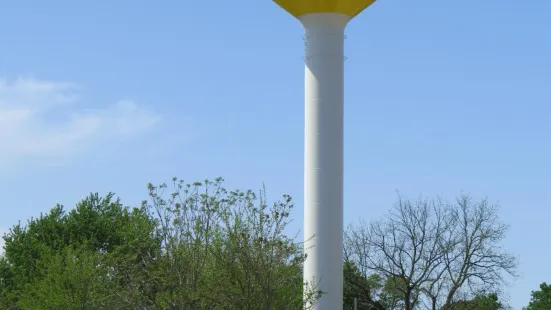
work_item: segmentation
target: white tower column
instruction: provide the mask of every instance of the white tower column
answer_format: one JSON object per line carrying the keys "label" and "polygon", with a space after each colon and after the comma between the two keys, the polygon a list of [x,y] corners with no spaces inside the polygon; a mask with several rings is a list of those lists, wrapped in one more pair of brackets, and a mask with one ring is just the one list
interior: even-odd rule
{"label": "white tower column", "polygon": [[338,13],[311,13],[299,17],[305,29],[305,139],[304,178],[304,231],[306,259],[304,266],[304,281],[315,281],[324,294],[313,309],[320,310],[341,310],[343,306],[343,138],[343,94],[344,30],[351,17]]}

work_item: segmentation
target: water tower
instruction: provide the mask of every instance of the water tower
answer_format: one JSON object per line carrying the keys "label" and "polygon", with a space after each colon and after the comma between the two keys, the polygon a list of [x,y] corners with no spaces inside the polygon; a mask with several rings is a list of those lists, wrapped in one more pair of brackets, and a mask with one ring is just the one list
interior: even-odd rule
{"label": "water tower", "polygon": [[376,0],[273,0],[281,7],[300,21],[305,28],[305,140],[304,175],[304,226],[305,248],[307,256],[304,266],[304,281],[316,281],[317,287],[326,293],[313,308],[317,310],[341,310],[343,306],[343,130],[343,94],[344,30],[350,20],[372,4]]}

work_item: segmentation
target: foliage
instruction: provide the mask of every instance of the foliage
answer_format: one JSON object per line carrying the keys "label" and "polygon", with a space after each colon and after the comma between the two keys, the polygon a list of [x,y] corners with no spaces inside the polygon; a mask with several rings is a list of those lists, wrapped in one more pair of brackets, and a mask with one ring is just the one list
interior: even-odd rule
{"label": "foliage", "polygon": [[470,300],[463,300],[457,301],[450,305],[444,308],[443,310],[500,310],[505,309],[504,305],[499,301],[497,294],[490,294],[488,295],[480,295]]}
{"label": "foliage", "polygon": [[382,288],[381,279],[378,275],[375,274],[368,276],[363,275],[353,262],[345,262],[343,267],[344,281],[344,289],[343,293],[344,297],[344,309],[353,309],[355,298],[356,300],[357,310],[385,310],[386,308],[383,304],[376,300],[376,296],[375,292]]}
{"label": "foliage", "polygon": [[[300,244],[296,243],[284,234],[293,205],[290,196],[284,196],[282,200],[268,206],[264,189],[258,195],[251,191],[229,191],[223,188],[221,179],[202,183],[184,184],[181,180],[173,179],[173,191],[166,200],[163,196],[168,187],[164,184],[158,187],[149,186],[151,200],[150,204],[144,204],[151,213],[160,223],[158,233],[162,241],[163,252],[162,256],[163,264],[160,273],[159,282],[168,278],[170,283],[189,283],[185,286],[164,286],[160,307],[184,305],[186,309],[222,309],[226,308],[243,309],[297,309],[303,306],[302,296],[305,285],[312,288],[312,283],[303,284],[301,271],[304,258]],[[318,300],[320,294],[314,290],[303,293],[309,294],[312,301]]]}
{"label": "foliage", "polygon": [[531,299],[528,306],[522,309],[525,310],[546,310],[551,309],[551,286],[544,282],[540,286],[540,290],[534,291],[531,292]]}
{"label": "foliage", "polygon": [[21,309],[69,309],[104,308],[109,306],[112,298],[110,298],[113,291],[109,289],[111,285],[107,270],[102,264],[101,255],[85,246],[77,248],[66,247],[59,253],[50,253],[45,255],[37,262],[40,272],[40,276],[33,279],[24,289],[17,304]]}
{"label": "foliage", "polygon": [[31,219],[26,226],[16,224],[5,237],[5,255],[0,260],[0,309],[191,309],[298,309],[304,306],[303,297],[313,305],[321,294],[312,283],[303,283],[302,274],[303,253],[301,244],[284,234],[293,205],[290,196],[285,196],[279,201],[268,205],[264,189],[258,194],[251,191],[229,191],[223,188],[221,179],[190,184],[174,179],[174,192],[167,194],[168,185],[149,186],[149,200],[144,202],[140,208],[126,208],[110,194],[103,198],[96,194],[90,195],[69,212],[59,205],[37,219]]}
{"label": "foliage", "polygon": [[[269,204],[264,189],[257,192],[224,189],[222,179],[189,184],[175,178],[171,185],[148,186],[149,198],[138,208],[125,207],[111,194],[101,198],[97,193],[89,195],[68,212],[60,204],[24,225],[17,224],[5,236],[5,254],[0,259],[0,309],[160,309],[205,310],[244,309],[284,310],[309,309],[322,296],[314,281],[304,284],[302,274],[304,258],[303,245],[286,234],[294,201],[288,196]],[[439,199],[410,201],[400,197],[387,216],[380,220],[350,226],[345,233],[343,309],[374,310],[501,310],[507,308],[497,297],[505,281],[504,274],[515,275],[516,258],[499,247],[508,227],[499,221],[498,208],[484,200],[476,202],[464,194],[452,205]],[[550,309],[551,288],[544,283],[540,291],[532,292],[532,300],[526,310]]]}

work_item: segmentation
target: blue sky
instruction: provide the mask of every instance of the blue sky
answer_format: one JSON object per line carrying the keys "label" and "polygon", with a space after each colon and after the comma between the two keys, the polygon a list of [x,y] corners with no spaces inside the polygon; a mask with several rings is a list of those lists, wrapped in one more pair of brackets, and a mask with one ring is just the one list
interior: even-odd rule
{"label": "blue sky", "polygon": [[[297,202],[293,230],[302,226],[303,95],[302,30],[300,24],[269,0],[214,1],[133,1],[0,0],[0,194],[2,198],[0,228],[4,230],[18,222],[47,211],[57,202],[71,206],[90,192],[116,192],[127,204],[136,204],[146,197],[146,184],[167,181],[174,175],[190,181],[224,176],[229,187],[259,188],[264,181],[271,199],[288,192]],[[516,310],[527,304],[529,293],[543,281],[551,281],[550,248],[547,243],[551,213],[551,119],[551,1],[478,0],[452,1],[433,0],[411,1],[380,0],[350,23],[347,31],[345,77],[345,221],[376,219],[388,210],[396,198],[395,189],[411,197],[440,195],[451,200],[462,191],[502,204],[501,218],[512,227],[504,246],[520,256],[520,279],[507,289]]]}

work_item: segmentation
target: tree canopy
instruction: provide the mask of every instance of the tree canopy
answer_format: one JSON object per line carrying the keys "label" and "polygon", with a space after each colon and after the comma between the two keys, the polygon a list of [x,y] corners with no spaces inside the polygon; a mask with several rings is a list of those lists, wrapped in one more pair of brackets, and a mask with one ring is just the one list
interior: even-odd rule
{"label": "tree canopy", "polygon": [[[171,184],[148,185],[148,198],[138,207],[126,207],[111,192],[103,197],[96,193],[91,194],[70,210],[59,204],[37,218],[31,218],[25,225],[18,223],[3,237],[5,241],[4,253],[0,260],[0,309],[157,309],[208,310],[239,309],[288,310],[303,309],[317,300],[324,292],[318,291],[315,281],[304,283],[302,273],[304,259],[303,246],[288,230],[294,205],[290,196],[284,194],[279,200],[268,202],[265,190],[227,190],[222,179],[191,183],[174,178]],[[453,203],[447,203],[440,199],[411,201],[400,196],[386,218],[350,225],[345,233],[343,309],[374,310],[501,310],[507,307],[500,299],[501,288],[505,283],[504,274],[515,275],[516,257],[499,247],[508,227],[499,221],[497,206],[462,195]],[[525,310],[549,309],[550,289],[544,282],[540,291],[532,292],[532,301]]]}
{"label": "tree canopy", "polygon": [[551,286],[545,282],[540,285],[540,289],[535,291],[531,291],[531,299],[528,306],[522,309],[525,310],[544,310],[551,309]]}
{"label": "tree canopy", "polygon": [[119,308],[142,309],[298,309],[303,307],[303,292],[314,302],[320,295],[313,285],[302,283],[301,265],[304,259],[301,244],[283,234],[293,205],[289,195],[269,205],[263,191],[229,191],[224,188],[221,179],[190,184],[174,179],[172,191],[167,195],[168,185],[149,186],[149,199],[138,208],[124,207],[111,193],[103,198],[93,193],[68,213],[63,206],[56,206],[48,213],[29,221],[27,225],[16,224],[5,237],[5,253],[0,262],[0,309],[114,309]]}

